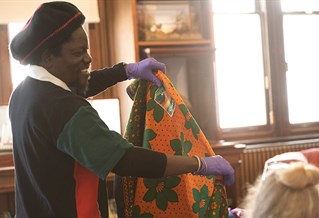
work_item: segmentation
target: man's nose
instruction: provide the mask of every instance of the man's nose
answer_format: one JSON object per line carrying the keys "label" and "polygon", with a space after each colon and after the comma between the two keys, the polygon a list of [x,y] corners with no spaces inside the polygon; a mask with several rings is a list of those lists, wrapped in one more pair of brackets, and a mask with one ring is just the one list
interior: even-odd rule
{"label": "man's nose", "polygon": [[92,62],[92,58],[88,52],[84,57],[85,64],[86,63],[91,63]]}

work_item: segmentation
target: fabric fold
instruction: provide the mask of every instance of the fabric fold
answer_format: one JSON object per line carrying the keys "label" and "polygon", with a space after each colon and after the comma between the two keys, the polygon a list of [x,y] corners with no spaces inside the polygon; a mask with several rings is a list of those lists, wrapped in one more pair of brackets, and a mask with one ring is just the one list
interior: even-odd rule
{"label": "fabric fold", "polygon": [[[128,94],[132,97],[134,101],[125,134],[125,138],[136,146],[138,146],[172,155],[192,156],[196,155],[202,157],[215,155],[214,151],[181,97],[168,78],[164,73],[157,71],[156,76],[163,82],[163,87],[159,88],[153,83],[136,79],[127,89]],[[196,176],[189,173],[177,176],[166,177],[159,179],[148,179],[129,177],[117,177],[115,181],[116,186],[115,193],[118,213],[119,217],[189,217],[228,217],[228,208],[226,192],[221,176]]]}

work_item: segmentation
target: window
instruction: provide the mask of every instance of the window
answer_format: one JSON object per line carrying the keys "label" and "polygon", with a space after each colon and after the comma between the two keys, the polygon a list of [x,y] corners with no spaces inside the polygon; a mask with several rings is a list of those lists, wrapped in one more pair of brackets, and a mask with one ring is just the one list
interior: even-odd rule
{"label": "window", "polygon": [[299,138],[314,137],[319,130],[319,72],[319,64],[317,52],[319,48],[319,30],[316,26],[319,22],[319,2],[311,0],[306,1],[278,0],[271,1],[253,0],[243,0],[239,1],[227,0],[212,0],[215,54],[214,63],[214,73],[216,96],[216,106],[218,133],[217,140],[242,140],[249,139],[270,140],[274,138]]}
{"label": "window", "polygon": [[319,22],[319,15],[314,13],[314,9],[319,13],[319,3],[316,1],[309,1],[307,4],[296,1],[291,6],[287,0],[283,2],[282,7],[284,11],[283,21],[283,25],[285,60],[287,64],[287,70],[286,74],[287,80],[288,106],[289,122],[293,124],[315,122],[319,121],[319,102],[315,100],[319,98],[319,87],[317,84],[319,81],[319,64],[318,60],[319,42],[319,29],[315,28]]}

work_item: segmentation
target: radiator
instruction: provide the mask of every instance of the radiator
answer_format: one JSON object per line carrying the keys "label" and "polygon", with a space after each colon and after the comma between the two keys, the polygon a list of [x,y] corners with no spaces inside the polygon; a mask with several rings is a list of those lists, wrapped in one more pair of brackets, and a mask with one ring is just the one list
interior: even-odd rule
{"label": "radiator", "polygon": [[285,152],[298,151],[311,148],[319,147],[319,140],[313,140],[309,141],[304,140],[300,141],[288,142],[269,144],[265,145],[260,144],[258,145],[247,145],[242,154],[241,153],[241,157],[240,172],[239,170],[240,175],[236,178],[240,178],[240,190],[238,190],[241,198],[246,195],[247,189],[247,185],[253,184],[256,179],[263,171],[265,161],[270,158],[274,156]]}

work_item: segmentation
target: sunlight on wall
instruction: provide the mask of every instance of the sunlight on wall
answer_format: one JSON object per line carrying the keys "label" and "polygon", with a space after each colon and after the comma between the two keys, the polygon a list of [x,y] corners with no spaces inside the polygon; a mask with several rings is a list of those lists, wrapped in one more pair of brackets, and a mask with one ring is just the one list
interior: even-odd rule
{"label": "sunlight on wall", "polygon": [[[28,66],[21,65],[21,64],[10,55],[10,61],[11,75],[13,87],[13,89],[17,87],[20,82],[26,77],[28,69]],[[24,24],[25,23],[10,23],[8,26],[9,38],[10,42],[16,34],[23,28]]]}

